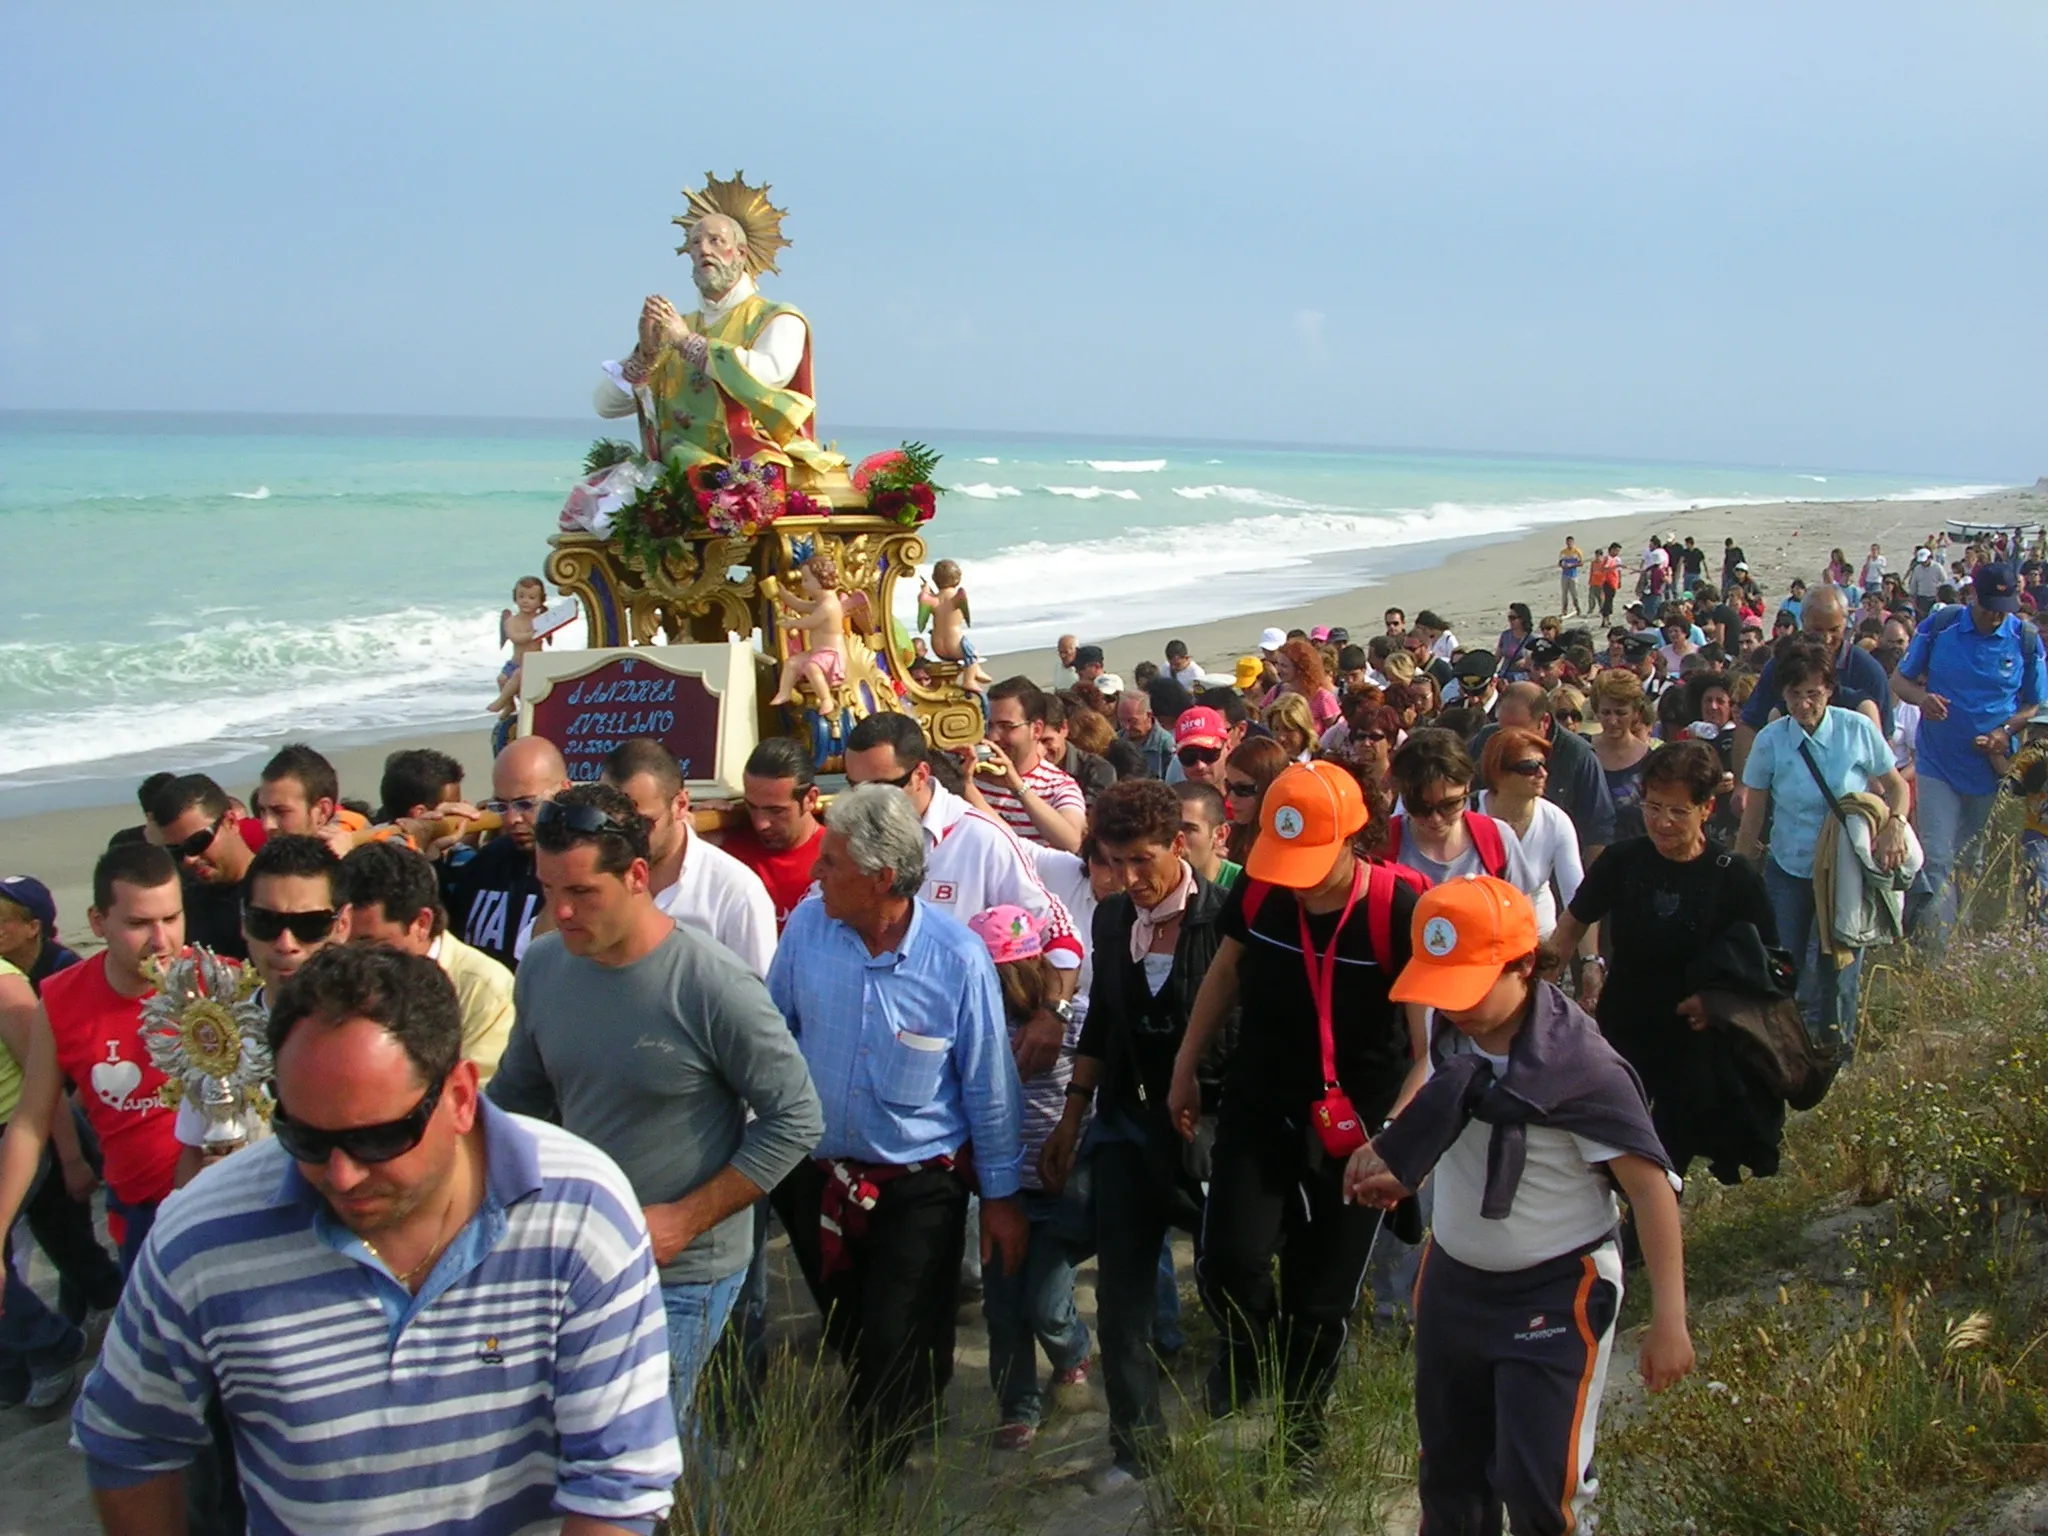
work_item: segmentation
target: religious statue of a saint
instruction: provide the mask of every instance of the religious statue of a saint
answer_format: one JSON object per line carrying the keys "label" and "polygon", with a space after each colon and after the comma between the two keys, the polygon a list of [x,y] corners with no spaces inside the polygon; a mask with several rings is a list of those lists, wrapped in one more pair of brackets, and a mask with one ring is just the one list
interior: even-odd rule
{"label": "religious statue of a saint", "polygon": [[789,243],[781,234],[782,211],[737,173],[725,182],[707,174],[705,188],[687,193],[688,209],[674,220],[687,236],[677,254],[688,256],[700,304],[684,315],[664,296],[652,295],[642,305],[635,348],[623,361],[608,362],[595,401],[599,415],[609,418],[638,417],[646,454],[686,467],[747,460],[784,467],[792,488],[807,490],[844,477],[845,460],[815,442],[811,330],[800,311],[760,294],[757,276],[777,272],[776,257]]}

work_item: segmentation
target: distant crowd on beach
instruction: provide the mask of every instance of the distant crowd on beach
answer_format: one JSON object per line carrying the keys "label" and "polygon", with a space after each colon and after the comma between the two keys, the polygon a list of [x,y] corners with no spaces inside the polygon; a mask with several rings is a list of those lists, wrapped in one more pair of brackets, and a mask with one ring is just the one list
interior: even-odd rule
{"label": "distant crowd on beach", "polygon": [[[1107,1399],[1097,1493],[1152,1478],[1170,1443],[1162,1364],[1190,1350],[1184,1285],[1214,1325],[1198,1416],[1270,1410],[1295,1476],[1321,1476],[1330,1398],[1353,1328],[1412,1329],[1424,1529],[1569,1532],[1582,1522],[1622,1293],[1640,1275],[1653,1297],[1636,1364],[1653,1391],[1692,1370],[1679,1191],[1697,1164],[1723,1183],[1774,1174],[1787,1113],[1854,1064],[1865,954],[1898,943],[1939,964],[2002,796],[2015,798],[2033,919],[2048,930],[2048,563],[2021,531],[1848,553],[1768,594],[1733,541],[1559,550],[1555,612],[1508,603],[1498,635],[1463,640],[1429,607],[1262,635],[1223,670],[1176,642],[1118,675],[1101,645],[1061,636],[1057,676],[992,678],[983,743],[941,751],[908,713],[859,720],[827,784],[803,742],[766,739],[746,759],[739,803],[695,806],[681,765],[656,741],[623,741],[585,785],[540,736],[506,739],[479,785],[445,752],[395,750],[370,796],[307,743],[282,747],[243,794],[202,773],[157,772],[93,868],[87,959],[42,870],[0,878],[0,1232],[25,1228],[59,1278],[48,1297],[8,1263],[0,1322],[0,1405],[70,1412],[107,1531],[330,1529],[648,1531],[668,1517],[687,1463],[709,1500],[771,1372],[807,1367],[768,1348],[769,1238],[779,1228],[845,1371],[846,1477],[858,1491],[932,1455],[965,1301],[986,1319],[997,1453],[1026,1453],[1051,1415]],[[231,961],[230,995],[192,990],[194,949]],[[527,588],[507,631],[529,653],[545,593]],[[1094,1260],[1093,1312],[1076,1303],[1077,1267]]]}

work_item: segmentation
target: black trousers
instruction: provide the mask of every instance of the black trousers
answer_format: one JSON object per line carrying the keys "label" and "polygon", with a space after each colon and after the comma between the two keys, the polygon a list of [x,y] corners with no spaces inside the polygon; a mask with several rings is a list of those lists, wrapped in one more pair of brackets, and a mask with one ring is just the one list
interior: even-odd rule
{"label": "black trousers", "polygon": [[89,1310],[111,1310],[118,1302],[122,1284],[121,1268],[97,1239],[91,1204],[72,1198],[64,1184],[62,1174],[52,1158],[21,1211],[29,1229],[59,1276],[58,1309],[73,1325],[82,1324]]}
{"label": "black trousers", "polygon": [[1255,1128],[1226,1120],[1218,1134],[1197,1270],[1203,1299],[1224,1344],[1212,1392],[1242,1403],[1258,1392],[1276,1392],[1285,1406],[1290,1437],[1305,1451],[1315,1446],[1380,1222],[1379,1211],[1342,1202],[1342,1163],[1311,1158],[1303,1125],[1284,1123]]}
{"label": "black trousers", "polygon": [[1154,1350],[1158,1313],[1160,1251],[1172,1224],[1172,1203],[1141,1144],[1120,1139],[1096,1141],[1090,1153],[1094,1196],[1097,1264],[1097,1318],[1105,1391],[1109,1409],[1111,1450],[1116,1463],[1136,1471],[1152,1465],[1166,1431],[1160,1400],[1160,1365]]}
{"label": "black trousers", "polygon": [[1621,1294],[1621,1264],[1617,1245],[1609,1238],[1591,1251],[1563,1256],[1526,1269],[1496,1273],[1461,1264],[1432,1243],[1425,1247],[1417,1289],[1415,1347],[1416,1406],[1419,1430],[1421,1528],[1432,1536],[1500,1536],[1504,1511],[1516,1536],[1560,1536],[1580,1529],[1584,1510],[1598,1487],[1591,1468],[1594,1437]]}
{"label": "black trousers", "polygon": [[847,1245],[852,1263],[828,1279],[822,1273],[819,1214],[826,1176],[816,1163],[806,1159],[775,1189],[772,1200],[824,1321],[826,1341],[844,1361],[850,1376],[849,1417],[855,1440],[857,1474],[885,1475],[900,1466],[916,1438],[934,1430],[939,1401],[952,1375],[968,1188],[960,1173],[932,1167],[883,1184],[863,1237]]}

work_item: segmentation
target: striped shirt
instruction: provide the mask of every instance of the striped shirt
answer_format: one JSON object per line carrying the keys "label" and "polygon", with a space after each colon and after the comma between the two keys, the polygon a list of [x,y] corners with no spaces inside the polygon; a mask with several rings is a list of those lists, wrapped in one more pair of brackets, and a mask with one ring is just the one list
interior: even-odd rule
{"label": "striped shirt", "polygon": [[[1076,781],[1062,769],[1041,758],[1038,764],[1020,776],[1025,786],[1056,811],[1086,812],[1085,799]],[[983,797],[992,811],[1020,838],[1042,845],[1046,840],[1027,812],[1020,796],[1004,780],[986,777],[977,781]]]}
{"label": "striped shirt", "polygon": [[662,1304],[640,1207],[615,1164],[565,1131],[499,1111],[486,1100],[479,1108],[487,1162],[485,1200],[412,1296],[331,1212],[274,1140],[215,1165],[162,1206],[73,1416],[94,1487],[129,1487],[187,1466],[209,1438],[207,1403],[218,1396],[232,1434],[252,1533],[515,1533],[553,1531],[571,1513],[650,1533],[668,1511],[681,1466],[668,1390],[669,1362]]}

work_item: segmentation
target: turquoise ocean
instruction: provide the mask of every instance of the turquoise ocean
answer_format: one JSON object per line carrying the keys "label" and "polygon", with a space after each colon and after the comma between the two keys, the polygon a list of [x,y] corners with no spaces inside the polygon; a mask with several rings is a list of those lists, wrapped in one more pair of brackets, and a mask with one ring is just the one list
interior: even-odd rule
{"label": "turquoise ocean", "polygon": [[[517,576],[540,572],[561,502],[600,423],[0,413],[0,525],[5,602],[0,604],[0,801],[18,790],[107,775],[114,761],[193,769],[231,760],[285,733],[331,743],[482,723],[498,665],[497,617]],[[837,441],[852,458],[918,435],[943,452],[941,513],[927,531],[931,554],[963,563],[984,653],[1045,644],[1061,631],[1098,637],[1243,613],[1361,584],[1421,545],[1504,536],[1532,526],[1703,504],[1964,495],[1989,488],[1815,466],[1763,468],[1515,456],[845,429]]]}

